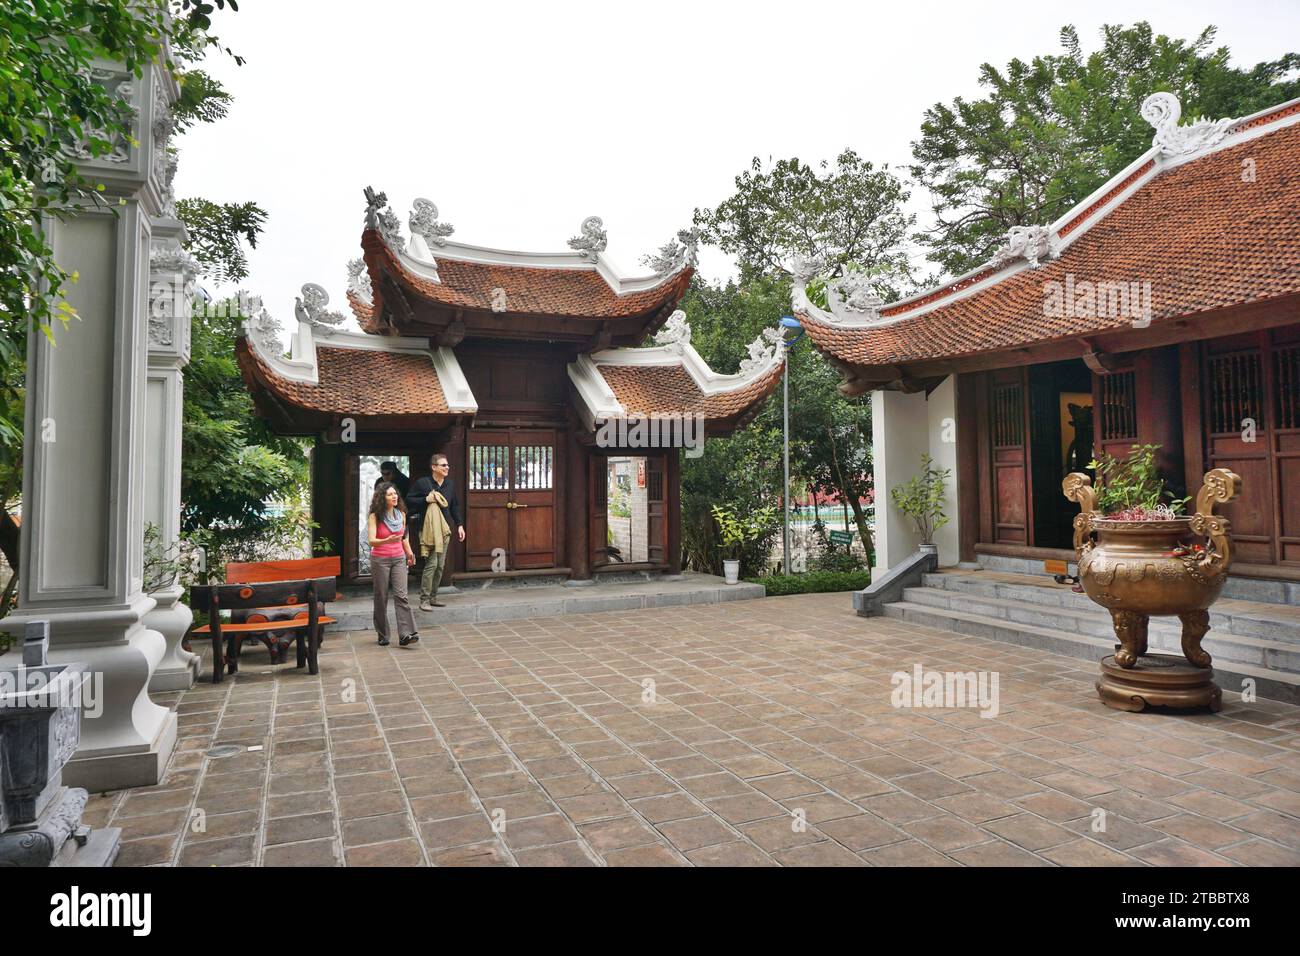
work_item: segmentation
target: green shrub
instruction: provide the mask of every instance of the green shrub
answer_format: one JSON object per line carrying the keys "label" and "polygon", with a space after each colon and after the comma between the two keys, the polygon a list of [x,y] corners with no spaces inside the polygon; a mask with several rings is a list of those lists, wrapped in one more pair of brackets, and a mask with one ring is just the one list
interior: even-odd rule
{"label": "green shrub", "polygon": [[749,583],[757,583],[765,586],[768,596],[775,596],[791,594],[835,592],[861,590],[870,583],[871,576],[868,570],[850,572],[834,571],[813,571],[801,574],[789,575],[777,575],[744,579]]}

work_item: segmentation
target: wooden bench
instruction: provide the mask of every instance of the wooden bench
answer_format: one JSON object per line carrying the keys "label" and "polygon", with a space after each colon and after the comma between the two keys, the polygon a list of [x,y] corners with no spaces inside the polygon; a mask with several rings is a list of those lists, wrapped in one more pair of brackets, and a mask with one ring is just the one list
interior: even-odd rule
{"label": "wooden bench", "polygon": [[[256,562],[230,562],[225,565],[225,583],[259,583],[300,580],[331,575],[337,578],[341,573],[341,557],[332,557]],[[279,622],[290,620],[307,621],[306,604],[281,607],[233,611],[231,617],[233,623]],[[288,648],[294,637],[291,631],[283,629],[247,633],[246,637],[261,641],[268,649],[272,664],[284,663],[287,657]],[[337,593],[332,599],[327,597],[321,600],[342,600],[342,593]],[[325,634],[322,629],[319,642],[324,643]],[[321,623],[333,623],[332,618]],[[237,646],[235,655],[237,660],[239,650]]]}
{"label": "wooden bench", "polygon": [[[212,585],[196,585],[191,588],[191,604],[194,609],[209,614],[209,624],[194,629],[193,634],[211,635],[213,654],[212,683],[221,682],[225,668],[232,674],[237,672],[240,641],[246,636],[271,631],[290,631],[296,636],[298,668],[308,665],[309,674],[318,674],[317,658],[322,624],[334,621],[321,613],[322,604],[335,594],[336,581],[333,576],[293,581]],[[295,617],[289,620],[236,623],[221,621],[221,612],[251,609],[291,608],[306,604],[305,618]],[[223,637],[227,645],[223,656]]]}

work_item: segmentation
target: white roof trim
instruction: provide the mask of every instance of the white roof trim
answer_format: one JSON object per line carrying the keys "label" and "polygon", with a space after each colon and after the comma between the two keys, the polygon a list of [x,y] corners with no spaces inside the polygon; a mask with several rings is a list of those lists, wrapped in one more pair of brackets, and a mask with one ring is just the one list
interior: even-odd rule
{"label": "white roof trim", "polygon": [[452,349],[448,347],[440,347],[430,353],[442,390],[450,412],[476,414],[478,408],[476,399]]}
{"label": "white roof trim", "polygon": [[563,270],[597,272],[617,296],[655,289],[675,279],[687,265],[686,261],[669,272],[636,277],[624,276],[617,272],[602,254],[595,263],[578,252],[529,253],[476,246],[448,241],[433,253],[421,236],[412,236],[398,255],[400,262],[413,273],[429,281],[440,282],[437,265],[440,260],[456,261],[480,264]]}
{"label": "white roof trim", "polygon": [[[424,356],[433,364],[450,414],[477,414],[477,401],[452,349],[445,347],[429,350],[427,339],[414,337],[376,336],[360,332],[331,329],[322,336],[321,347]],[[285,357],[265,347],[252,318],[242,324],[247,340],[260,359],[278,375],[291,381],[319,386],[319,369],[315,328],[310,322],[299,322],[297,331],[291,336],[290,358]]]}
{"label": "white roof trim", "polygon": [[624,418],[627,411],[618,401],[612,390],[588,355],[582,354],[567,366],[567,373],[575,387],[581,402],[580,412],[585,426],[590,430],[595,430],[597,420]]}
{"label": "white roof trim", "polygon": [[[1154,160],[1152,168],[1093,212],[1067,235],[1059,239],[1060,254],[1140,189],[1161,173],[1222,150],[1236,146],[1300,122],[1300,112],[1244,131],[1239,129],[1263,116],[1278,112],[1300,103],[1299,97],[1233,120],[1222,140],[1179,156],[1167,156],[1159,145],[1154,145],[1050,225],[1049,230],[1055,234],[1084,210],[1098,201],[1144,165]],[[1021,261],[995,272],[985,279],[921,306],[879,319],[840,318],[814,305],[806,296],[806,280],[796,274],[792,290],[792,307],[796,314],[825,326],[854,329],[883,328],[952,304],[986,289],[1030,267],[1029,263]],[[990,260],[946,282],[884,306],[887,310],[903,307],[963,281],[987,269],[994,263]]]}
{"label": "white roof trim", "polygon": [[749,385],[766,375],[782,361],[783,347],[772,350],[766,360],[747,373],[721,374],[713,371],[688,341],[687,343],[641,348],[606,349],[580,358],[589,358],[598,375],[600,366],[642,367],[647,366],[681,366],[690,376],[703,395],[707,396],[734,391]]}

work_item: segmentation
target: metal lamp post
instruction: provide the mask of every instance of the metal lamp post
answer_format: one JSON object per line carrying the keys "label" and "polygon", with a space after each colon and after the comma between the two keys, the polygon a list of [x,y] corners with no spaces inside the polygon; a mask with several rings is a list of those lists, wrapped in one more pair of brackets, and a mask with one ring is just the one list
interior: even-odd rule
{"label": "metal lamp post", "polygon": [[780,321],[784,336],[787,330],[795,329],[799,331],[793,337],[784,339],[786,354],[783,370],[783,567],[784,574],[791,574],[790,502],[789,429],[789,353],[792,348],[804,335],[801,323],[791,316],[784,316]]}

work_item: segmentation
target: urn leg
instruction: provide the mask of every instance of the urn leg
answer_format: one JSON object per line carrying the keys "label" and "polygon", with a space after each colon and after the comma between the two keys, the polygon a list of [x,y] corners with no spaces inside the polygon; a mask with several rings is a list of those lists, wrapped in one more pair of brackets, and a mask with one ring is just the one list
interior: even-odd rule
{"label": "urn leg", "polygon": [[1147,651],[1147,632],[1149,619],[1146,615],[1133,611],[1111,609],[1115,634],[1121,646],[1115,655],[1116,663],[1123,668],[1131,668],[1136,664],[1138,657]]}
{"label": "urn leg", "polygon": [[1206,668],[1211,666],[1212,656],[1201,648],[1201,641],[1210,628],[1208,610],[1199,610],[1179,614],[1182,625],[1182,637],[1181,641],[1183,653],[1189,662],[1198,667]]}

